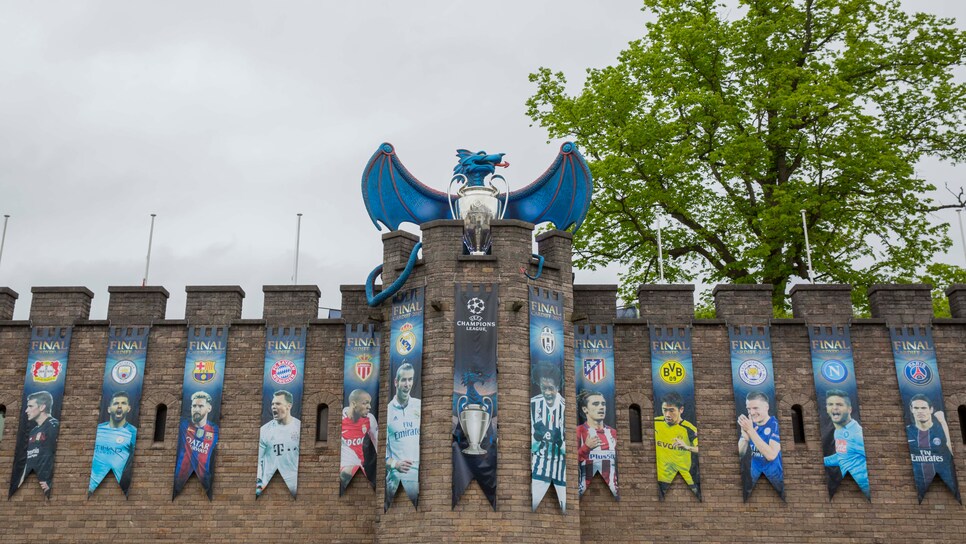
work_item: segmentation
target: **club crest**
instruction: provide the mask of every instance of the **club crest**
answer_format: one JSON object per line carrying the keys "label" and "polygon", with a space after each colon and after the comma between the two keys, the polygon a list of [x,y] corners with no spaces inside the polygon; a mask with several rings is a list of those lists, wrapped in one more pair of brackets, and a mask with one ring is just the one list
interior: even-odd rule
{"label": "club crest", "polygon": [[137,367],[134,362],[127,360],[123,360],[116,363],[112,369],[111,376],[114,381],[119,384],[127,384],[134,380],[137,375]]}
{"label": "club crest", "polygon": [[551,354],[555,351],[556,341],[553,332],[549,326],[544,326],[540,334],[540,341],[541,347],[546,354]]}
{"label": "club crest", "polygon": [[193,380],[203,384],[212,381],[216,375],[216,370],[215,361],[197,361],[193,367],[192,376]]}
{"label": "club crest", "polygon": [[274,363],[270,373],[272,380],[277,383],[282,385],[290,383],[296,378],[298,371],[294,362],[287,360],[279,360]]}
{"label": "club crest", "polygon": [[32,378],[34,382],[47,383],[55,381],[61,373],[62,366],[59,361],[36,361],[31,370]]}
{"label": "club crest", "polygon": [[906,379],[914,385],[922,386],[928,384],[932,379],[932,372],[928,365],[922,361],[914,360],[906,364],[903,372]]}
{"label": "club crest", "polygon": [[764,364],[759,361],[751,359],[743,362],[739,367],[738,373],[741,380],[748,385],[755,386],[762,384],[767,378],[767,370]]}
{"label": "club crest", "polygon": [[584,373],[585,379],[591,383],[596,384],[603,380],[606,376],[606,368],[604,359],[598,358],[593,358],[591,359],[585,359],[583,364],[584,366]]}
{"label": "club crest", "polygon": [[365,381],[369,378],[373,371],[373,364],[368,355],[360,356],[359,361],[355,363],[354,370],[356,375],[360,380]]}

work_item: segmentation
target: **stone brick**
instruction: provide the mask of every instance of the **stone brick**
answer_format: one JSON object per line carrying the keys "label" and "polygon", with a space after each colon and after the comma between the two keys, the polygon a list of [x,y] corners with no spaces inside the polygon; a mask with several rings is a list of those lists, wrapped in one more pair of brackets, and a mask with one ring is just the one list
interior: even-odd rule
{"label": "stone brick", "polygon": [[799,284],[792,287],[791,292],[793,317],[806,319],[809,323],[830,324],[848,323],[853,314],[851,296],[852,287],[848,285],[834,284]]}
{"label": "stone brick", "polygon": [[265,285],[263,289],[264,297],[263,318],[271,324],[293,324],[306,323],[310,320],[319,318],[319,302],[321,295],[320,289],[314,285]]}
{"label": "stone brick", "polygon": [[868,292],[871,313],[872,317],[885,319],[890,325],[907,324],[918,324],[931,323],[933,316],[933,311],[931,295],[932,286],[927,284],[913,284],[891,285],[876,284],[869,287]]}
{"label": "stone brick", "polygon": [[951,316],[955,318],[966,318],[966,284],[953,284],[944,291],[949,301],[951,313]]}
{"label": "stone brick", "polygon": [[573,320],[581,325],[591,323],[602,324],[613,323],[616,318],[617,298],[618,285],[610,284],[587,284],[573,286],[574,300],[574,311]]}
{"label": "stone brick", "polygon": [[383,285],[388,285],[395,281],[403,271],[411,255],[413,249],[419,241],[419,237],[411,233],[404,231],[398,230],[387,233],[382,236],[383,246],[383,269],[381,279]]}
{"label": "stone brick", "polygon": [[[366,323],[370,321],[382,321],[384,310],[389,307],[392,301],[386,301],[381,305],[377,307],[369,307],[364,285],[341,285],[340,289],[342,296],[342,312],[341,317],[347,323]],[[377,285],[374,290],[374,294],[379,294],[382,290],[381,286]],[[403,288],[413,287],[413,285],[407,282]]]}
{"label": "stone brick", "polygon": [[233,320],[241,319],[245,292],[240,286],[186,286],[186,303],[185,318],[190,324],[203,325],[227,325]]}
{"label": "stone brick", "polygon": [[638,287],[638,296],[640,317],[650,323],[661,325],[668,325],[688,323],[694,319],[694,304],[693,299],[694,285],[667,285],[645,284]]}
{"label": "stone brick", "polygon": [[85,320],[89,318],[93,292],[84,287],[33,287],[30,314],[30,320],[36,324],[51,325],[70,325],[79,320]]}
{"label": "stone brick", "polygon": [[18,293],[7,287],[0,287],[0,320],[12,320],[13,318],[16,301],[19,297]]}
{"label": "stone brick", "polygon": [[715,287],[712,292],[717,318],[733,323],[763,324],[768,322],[773,316],[772,293],[772,285],[720,284]]}
{"label": "stone brick", "polygon": [[108,287],[109,299],[107,318],[115,324],[150,324],[156,320],[161,320],[165,318],[167,302],[169,297],[169,292],[162,287],[154,287],[150,286],[142,287],[112,286]]}

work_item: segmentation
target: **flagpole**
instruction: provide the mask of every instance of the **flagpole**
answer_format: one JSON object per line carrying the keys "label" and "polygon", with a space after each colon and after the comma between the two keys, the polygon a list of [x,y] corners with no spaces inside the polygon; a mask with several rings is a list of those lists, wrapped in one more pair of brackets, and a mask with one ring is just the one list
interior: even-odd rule
{"label": "flagpole", "polygon": [[806,251],[808,271],[808,278],[809,282],[814,284],[814,273],[812,265],[811,249],[808,234],[806,219],[806,212],[802,208],[801,213],[803,228]]}
{"label": "flagpole", "polygon": [[10,215],[5,213],[4,218],[4,223],[3,227],[2,236],[0,236],[0,263],[2,263],[3,249],[4,249],[6,232],[7,232],[7,226]]}
{"label": "flagpole", "polygon": [[295,249],[294,269],[293,278],[293,284],[298,285],[299,250],[300,252],[300,228],[302,213],[297,213],[297,227]]}
{"label": "flagpole", "polygon": [[665,283],[663,260],[662,233],[662,222],[659,215],[657,218],[657,237],[658,255],[659,277],[659,283]]}
{"label": "flagpole", "polygon": [[962,215],[963,209],[959,207],[956,211],[958,219],[961,236],[961,242],[963,249],[964,257],[966,257],[966,232],[964,232],[963,222]]}
{"label": "flagpole", "polygon": [[155,213],[150,214],[151,218],[148,247],[147,252],[145,269],[144,276],[142,282],[142,287],[146,286],[148,279],[151,255],[152,246],[153,242],[153,233],[156,215]]}

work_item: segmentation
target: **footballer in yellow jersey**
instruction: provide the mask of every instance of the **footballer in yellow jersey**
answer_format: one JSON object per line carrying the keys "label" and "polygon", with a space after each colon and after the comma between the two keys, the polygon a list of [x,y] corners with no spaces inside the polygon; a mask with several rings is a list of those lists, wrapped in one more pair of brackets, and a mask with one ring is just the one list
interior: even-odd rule
{"label": "footballer in yellow jersey", "polygon": [[700,491],[691,471],[699,450],[698,445],[697,429],[693,424],[683,419],[683,399],[676,393],[671,393],[662,399],[662,416],[656,417],[654,423],[658,479],[662,496],[679,472],[689,487],[700,499]]}

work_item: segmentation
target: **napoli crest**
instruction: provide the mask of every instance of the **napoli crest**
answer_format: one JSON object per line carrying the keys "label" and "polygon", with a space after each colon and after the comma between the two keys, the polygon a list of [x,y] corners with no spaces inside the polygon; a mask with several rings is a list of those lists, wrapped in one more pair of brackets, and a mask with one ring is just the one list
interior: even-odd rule
{"label": "napoli crest", "polygon": [[214,361],[197,361],[194,366],[192,372],[192,377],[194,381],[204,384],[213,380],[216,375],[216,367]]}
{"label": "napoli crest", "polygon": [[31,370],[32,378],[34,382],[47,383],[55,381],[61,373],[62,365],[59,361],[36,361]]}
{"label": "napoli crest", "polygon": [[372,375],[374,366],[368,355],[361,356],[354,366],[354,370],[356,375],[360,380],[365,381]]}
{"label": "napoli crest", "polygon": [[932,379],[932,372],[928,365],[922,361],[914,360],[906,364],[903,373],[906,379],[914,385],[923,386],[929,383]]}
{"label": "napoli crest", "polygon": [[404,323],[400,328],[400,334],[396,343],[396,351],[401,355],[405,356],[412,352],[416,345],[416,336],[412,331],[414,327],[411,323]]}
{"label": "napoli crest", "polygon": [[585,379],[591,383],[596,384],[603,380],[606,376],[606,369],[604,359],[598,358],[593,358],[589,359],[585,359],[583,363],[584,373]]}
{"label": "napoli crest", "polygon": [[281,385],[287,384],[293,381],[296,377],[298,373],[296,365],[291,361],[282,359],[275,362],[271,369],[270,374],[273,381]]}
{"label": "napoli crest", "polygon": [[750,359],[745,361],[739,366],[738,373],[741,380],[745,383],[751,386],[758,386],[765,382],[767,378],[767,370],[763,363],[754,359]]}
{"label": "napoli crest", "polygon": [[842,383],[848,376],[848,368],[840,361],[832,359],[825,362],[820,369],[822,377],[832,383]]}
{"label": "napoli crest", "polygon": [[556,344],[555,337],[552,330],[548,326],[544,326],[540,334],[540,343],[543,350],[547,355],[552,354],[555,350]]}
{"label": "napoli crest", "polygon": [[119,384],[127,384],[134,380],[137,375],[137,367],[134,362],[127,360],[122,360],[115,364],[111,371],[111,376],[114,381]]}

